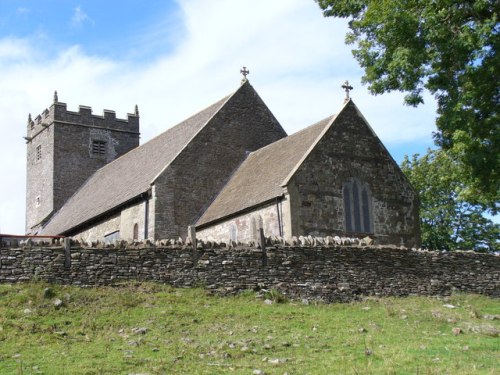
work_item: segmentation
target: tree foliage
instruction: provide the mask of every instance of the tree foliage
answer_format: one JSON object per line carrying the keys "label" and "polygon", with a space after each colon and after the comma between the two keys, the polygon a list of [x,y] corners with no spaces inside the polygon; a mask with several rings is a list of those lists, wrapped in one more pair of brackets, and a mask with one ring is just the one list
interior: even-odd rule
{"label": "tree foliage", "polygon": [[463,249],[468,249],[488,251],[500,251],[500,225],[495,224],[484,216],[484,210],[479,204],[473,204],[462,199],[459,193],[463,190],[464,183],[462,165],[450,158],[448,154],[441,150],[428,150],[427,154],[421,157],[414,155],[410,160],[407,155],[401,166],[403,171],[419,194],[421,202],[420,218],[421,222],[422,245],[427,248],[448,250]]}
{"label": "tree foliage", "polygon": [[499,166],[500,162],[500,84],[500,58],[497,51],[500,46],[500,1],[492,0],[316,0],[326,16],[349,18],[350,31],[346,37],[346,43],[355,45],[353,54],[365,71],[363,82],[368,84],[369,89],[374,95],[397,90],[407,93],[405,103],[415,106],[423,102],[423,93],[426,88],[436,97],[438,106],[436,123],[438,131],[435,135],[435,142],[463,165],[463,171],[467,184],[459,194],[468,200],[483,205],[497,213],[500,190]]}

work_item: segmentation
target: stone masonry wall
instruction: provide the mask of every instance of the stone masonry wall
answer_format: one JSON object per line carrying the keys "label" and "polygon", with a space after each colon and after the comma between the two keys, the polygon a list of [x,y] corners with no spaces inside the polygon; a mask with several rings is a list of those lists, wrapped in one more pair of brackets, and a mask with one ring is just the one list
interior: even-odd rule
{"label": "stone masonry wall", "polygon": [[410,247],[420,247],[420,241],[418,211],[418,198],[408,181],[382,144],[356,109],[354,104],[351,100],[337,117],[334,124],[326,133],[303,162],[289,183],[288,188],[291,197],[292,231],[295,236],[304,235],[322,236],[331,235],[348,235],[345,223],[343,184],[355,180],[367,185],[371,193],[371,219],[373,223],[373,231],[370,236],[375,238],[378,244],[395,244]]}
{"label": "stone masonry wall", "polygon": [[282,217],[281,201],[278,205],[275,203],[262,207],[209,227],[196,232],[197,238],[204,241],[228,241],[230,240],[242,242],[257,241],[259,237],[258,229],[262,228],[266,237],[280,237],[280,224],[283,229],[282,220],[277,219]]}
{"label": "stone masonry wall", "polygon": [[225,184],[231,175],[244,159],[247,151],[255,151],[286,136],[286,133],[248,81],[238,89],[190,142],[155,182],[157,193],[157,211],[155,219],[155,239],[185,236],[187,226],[194,224]]}
{"label": "stone masonry wall", "polygon": [[192,248],[175,245],[156,246],[149,244],[120,249],[112,248],[89,248],[71,247],[70,252],[71,265],[65,268],[65,249],[61,247],[0,248],[0,282],[11,283],[36,279],[56,283],[79,285],[98,285],[124,282],[133,280],[162,282],[178,287],[204,286],[210,291],[229,294],[244,290],[276,289],[294,298],[317,299],[327,301],[348,301],[365,296],[447,295],[455,291],[486,294],[495,297],[500,297],[500,256],[467,252],[429,252],[386,247],[377,248],[338,246],[292,246],[271,245],[264,251],[267,256],[263,265],[263,251],[255,248],[199,248],[195,257]]}

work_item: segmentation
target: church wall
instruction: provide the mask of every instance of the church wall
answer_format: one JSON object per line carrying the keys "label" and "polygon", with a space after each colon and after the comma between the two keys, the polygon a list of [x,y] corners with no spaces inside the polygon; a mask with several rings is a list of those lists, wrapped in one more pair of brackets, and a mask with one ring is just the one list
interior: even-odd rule
{"label": "church wall", "polygon": [[[145,239],[146,202],[142,201],[123,209],[120,213],[111,215],[97,224],[92,224],[87,228],[71,235],[75,238],[81,239],[86,242],[93,241],[105,241],[107,235],[116,234],[110,237],[110,241],[115,239],[131,241],[134,236],[134,227],[137,223],[138,233],[137,241]],[[154,198],[148,199],[148,239],[154,239]]]}
{"label": "church wall", "polygon": [[188,226],[194,224],[244,159],[246,151],[253,151],[284,137],[286,133],[249,83],[245,83],[228,101],[210,121],[194,138],[155,182],[157,186],[156,229],[155,238],[176,238],[180,236],[185,238]]}
{"label": "church wall", "polygon": [[293,234],[297,236],[302,235],[346,235],[343,188],[344,183],[355,180],[367,187],[371,197],[371,205],[370,210],[373,230],[370,234],[375,237],[376,243],[404,245],[411,247],[419,246],[418,202],[416,194],[396,164],[353,106],[350,102],[339,115],[335,124],[318,143],[300,167],[288,186],[292,199],[291,203]]}
{"label": "church wall", "polygon": [[145,212],[146,202],[141,202],[137,204],[127,208],[123,209],[120,216],[120,239],[129,240],[134,240],[134,226],[137,224],[138,233],[137,240],[144,239],[145,231]]}
{"label": "church wall", "polygon": [[121,215],[120,213],[117,213],[104,220],[97,224],[94,224],[87,229],[81,231],[73,234],[73,238],[86,242],[100,241],[102,242],[105,238],[107,236],[120,231]]}
{"label": "church wall", "polygon": [[187,234],[187,227],[179,233],[177,233],[172,229],[175,218],[174,205],[171,203],[175,200],[174,191],[170,183],[171,183],[173,176],[171,167],[168,167],[156,180],[154,186],[154,209],[152,209],[154,220],[154,239],[164,239],[177,238],[182,235],[184,238]]}
{"label": "church wall", "polygon": [[[52,129],[44,131],[41,125],[36,126],[34,125],[32,130],[40,133],[30,141],[27,142],[27,170],[26,193],[26,233],[36,233],[37,229],[32,227],[37,225],[53,212],[53,181],[54,157],[53,153],[54,135]],[[37,161],[37,148],[39,147],[41,157]]]}
{"label": "church wall", "polygon": [[[257,208],[252,211],[214,225],[204,229],[199,230],[196,235],[198,239],[205,241],[221,241],[228,242],[229,240],[242,242],[253,241],[259,241],[258,229],[263,228],[265,237],[280,237],[280,223],[283,229],[281,204],[277,206],[275,202],[264,207]],[[280,213],[280,221],[278,218],[278,207],[279,207]]]}

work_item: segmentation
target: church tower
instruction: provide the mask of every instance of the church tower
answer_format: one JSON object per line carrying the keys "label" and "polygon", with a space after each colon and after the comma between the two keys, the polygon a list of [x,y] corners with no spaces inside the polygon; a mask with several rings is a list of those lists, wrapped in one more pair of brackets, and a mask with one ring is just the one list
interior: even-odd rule
{"label": "church tower", "polygon": [[27,148],[26,234],[36,234],[53,214],[62,207],[65,203],[95,171],[139,145],[139,116],[137,105],[133,114],[128,114],[126,119],[117,119],[114,111],[104,110],[102,116],[92,114],[91,107],[79,106],[79,112],[68,111],[65,103],[59,102],[57,92],[55,92],[52,105],[35,118],[28,117],[26,142]]}

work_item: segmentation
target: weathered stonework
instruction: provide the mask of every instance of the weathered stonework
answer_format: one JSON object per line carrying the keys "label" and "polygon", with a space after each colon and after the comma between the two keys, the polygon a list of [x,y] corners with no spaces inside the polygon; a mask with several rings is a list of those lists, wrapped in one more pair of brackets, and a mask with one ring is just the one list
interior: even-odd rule
{"label": "weathered stonework", "polygon": [[281,217],[283,217],[282,202],[280,201],[238,216],[201,230],[196,233],[197,238],[204,241],[224,241],[229,242],[230,240],[244,242],[253,241],[255,242],[259,240],[258,229],[263,228],[265,237],[279,237],[283,236],[284,226]]}
{"label": "weathered stonework", "polygon": [[354,179],[368,186],[371,197],[370,213],[373,224],[373,232],[365,233],[375,238],[377,244],[392,244],[410,247],[420,247],[418,207],[418,197],[409,182],[380,141],[353,104],[349,102],[335,120],[335,125],[329,129],[302,163],[287,186],[291,199],[290,205],[293,235],[298,236],[308,234],[315,236],[344,235],[349,232],[346,227],[345,218],[343,188],[344,184]]}
{"label": "weathered stonework", "polygon": [[77,239],[85,243],[104,239],[112,233],[120,232],[117,236],[120,239],[130,241],[134,239],[134,226],[137,225],[137,240],[149,239],[153,240],[154,220],[154,200],[152,197],[144,200],[124,208],[118,212],[105,218],[101,222],[95,223],[88,228],[74,234],[73,238]]}
{"label": "weathered stonework", "polygon": [[156,194],[155,239],[181,236],[185,238],[188,225],[193,225],[224,185],[234,171],[246,156],[246,152],[256,150],[286,136],[281,126],[249,83],[238,89],[202,130],[198,133],[178,156],[155,181]]}
{"label": "weathered stonework", "polygon": [[0,282],[11,283],[36,279],[56,283],[79,285],[102,285],[134,280],[163,282],[179,287],[205,285],[211,291],[226,294],[245,290],[276,289],[292,297],[324,300],[328,302],[339,301],[349,301],[366,296],[448,295],[453,292],[478,293],[500,298],[500,256],[470,252],[428,252],[386,247],[375,248],[365,247],[327,246],[306,247],[270,246],[266,249],[267,261],[264,266],[262,250],[254,248],[210,248],[198,249],[198,256],[194,257],[191,247],[167,246],[140,246],[120,249],[110,248],[105,249],[72,247],[70,253],[71,267],[65,267],[65,252],[63,247],[44,247],[0,248]]}
{"label": "weathered stonework", "polygon": [[[252,238],[252,217],[265,215],[264,222],[266,235],[289,238],[306,235],[371,237],[377,244],[388,244],[418,247],[420,242],[418,211],[418,198],[408,181],[356,107],[353,102],[349,100],[336,117],[328,118],[250,155],[238,170],[200,220],[197,229],[201,238],[224,240],[230,239],[244,241]],[[276,209],[266,210],[276,202]],[[236,206],[239,210],[230,210]]]}
{"label": "weathered stonework", "polygon": [[[114,111],[105,110],[102,116],[92,114],[91,107],[80,106],[78,112],[67,111],[66,104],[56,101],[51,106],[33,120],[28,121],[27,130],[27,185],[26,208],[26,233],[36,233],[41,225],[71,197],[74,193],[93,173],[106,164],[139,145],[139,116],[134,114],[129,114],[127,120],[117,119]],[[102,141],[103,148],[102,153],[92,153],[93,141]],[[37,147],[39,151],[37,158]]]}

